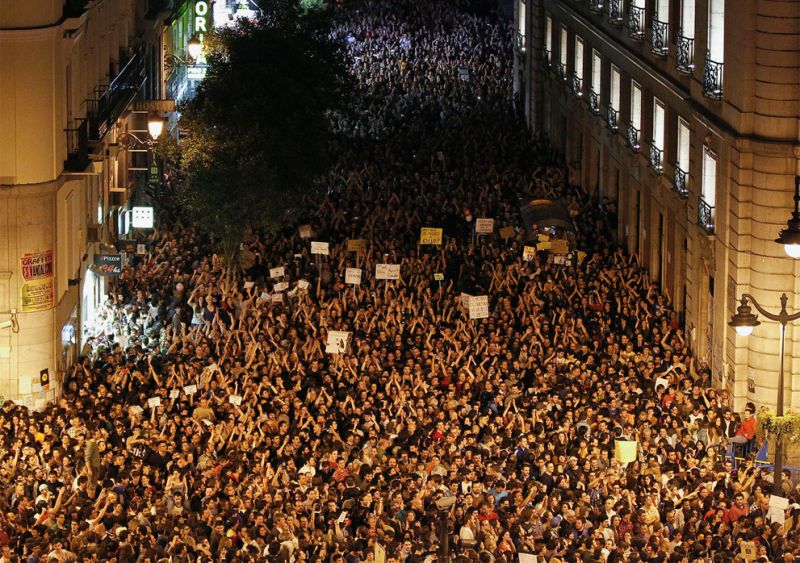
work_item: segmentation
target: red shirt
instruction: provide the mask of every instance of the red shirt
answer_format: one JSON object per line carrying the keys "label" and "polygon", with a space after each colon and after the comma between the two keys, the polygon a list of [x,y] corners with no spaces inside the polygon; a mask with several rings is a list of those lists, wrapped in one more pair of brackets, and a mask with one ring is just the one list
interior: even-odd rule
{"label": "red shirt", "polygon": [[736,434],[736,436],[742,436],[750,440],[754,437],[756,428],[756,420],[754,416],[750,416],[749,418],[745,418],[742,422],[741,425]]}

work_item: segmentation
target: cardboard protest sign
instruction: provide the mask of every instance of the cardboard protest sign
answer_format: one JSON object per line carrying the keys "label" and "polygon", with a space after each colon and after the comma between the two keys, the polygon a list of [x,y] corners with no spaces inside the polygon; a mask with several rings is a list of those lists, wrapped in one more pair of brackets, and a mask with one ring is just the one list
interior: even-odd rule
{"label": "cardboard protest sign", "polygon": [[663,386],[663,387],[665,391],[668,387],[669,389],[670,381],[666,379],[661,377],[657,377],[655,381],[655,387],[657,390],[659,386]]}
{"label": "cardboard protest sign", "polygon": [[364,239],[349,239],[347,242],[347,252],[362,252],[366,250],[366,245],[367,241]]}
{"label": "cardboard protest sign", "polygon": [[275,284],[274,285],[274,291],[277,292],[281,292],[289,288],[289,283],[287,282],[280,282]]}
{"label": "cardboard protest sign", "polygon": [[538,563],[538,559],[536,555],[532,554],[524,553],[518,553],[519,563]]}
{"label": "cardboard protest sign", "polygon": [[183,387],[183,390],[186,395],[191,395],[196,393],[197,391],[197,387],[195,384],[191,384]]}
{"label": "cardboard protest sign", "polygon": [[377,280],[396,280],[400,279],[400,264],[376,264],[376,272],[375,276]]}
{"label": "cardboard protest sign", "polygon": [[569,244],[567,240],[563,239],[554,239],[550,241],[551,247],[550,249],[552,253],[557,254],[565,254],[569,253]]}
{"label": "cardboard protest sign", "polygon": [[755,542],[751,541],[742,541],[740,545],[741,551],[741,557],[746,561],[755,561],[757,558],[757,552]]}
{"label": "cardboard protest sign", "polygon": [[420,234],[420,245],[441,245],[443,236],[443,228],[422,227]]}
{"label": "cardboard protest sign", "polygon": [[470,295],[465,293],[461,293],[460,296],[462,306],[468,309],[471,297]]}
{"label": "cardboard protest sign", "polygon": [[488,296],[484,295],[480,296],[471,296],[469,300],[469,315],[470,319],[477,319],[488,318],[489,314],[489,309]]}
{"label": "cardboard protest sign", "polygon": [[242,403],[242,397],[238,395],[230,395],[229,398],[229,403],[230,403],[236,406],[240,406]]}
{"label": "cardboard protest sign", "polygon": [[434,273],[434,280],[437,281],[443,281],[444,279],[444,273]]}
{"label": "cardboard protest sign", "polygon": [[550,250],[552,246],[552,242],[547,241],[549,242],[541,242],[537,243],[536,248],[538,250]]}
{"label": "cardboard protest sign", "polygon": [[360,268],[347,268],[345,274],[345,283],[355,285],[361,285],[362,271]]}
{"label": "cardboard protest sign", "polygon": [[500,238],[507,239],[513,238],[516,236],[516,232],[513,226],[502,227],[499,231]]}
{"label": "cardboard protest sign", "polygon": [[274,278],[272,279],[283,277],[285,274],[285,268],[281,266],[281,267],[270,268],[269,272],[270,276],[270,278]]}
{"label": "cardboard protest sign", "polygon": [[329,243],[327,242],[311,241],[311,254],[316,255],[329,255]]}
{"label": "cardboard protest sign", "polygon": [[178,389],[171,389],[169,394],[169,398],[172,399],[174,399],[179,398],[180,394],[180,390]]}
{"label": "cardboard protest sign", "polygon": [[542,233],[540,233],[536,236],[538,236],[538,241],[541,242],[545,242],[550,241],[550,236],[546,234]]}
{"label": "cardboard protest sign", "polygon": [[350,336],[350,332],[344,331],[329,331],[327,335],[326,348],[326,353],[345,353],[347,350],[348,341]]}
{"label": "cardboard protest sign", "polygon": [[271,295],[271,302],[274,303],[282,303],[284,299],[284,297],[283,293],[276,293]]}
{"label": "cardboard protest sign", "polygon": [[475,225],[475,230],[476,234],[492,234],[494,227],[494,219],[490,218],[477,218]]}
{"label": "cardboard protest sign", "polygon": [[161,406],[161,398],[157,396],[156,397],[152,397],[148,399],[148,407],[152,409]]}
{"label": "cardboard protest sign", "polygon": [[615,440],[615,459],[622,463],[629,463],[635,461],[637,457],[637,453],[638,441],[633,441]]}
{"label": "cardboard protest sign", "polygon": [[774,494],[770,496],[768,515],[767,516],[773,523],[777,522],[784,525],[785,519],[785,511],[788,505],[788,498],[778,496]]}
{"label": "cardboard protest sign", "polygon": [[302,279],[297,281],[297,286],[299,289],[304,290],[308,289],[309,285],[310,285],[308,281]]}
{"label": "cardboard protest sign", "polygon": [[253,288],[255,284],[253,281],[245,281],[243,285],[243,287],[245,290]]}
{"label": "cardboard protest sign", "polygon": [[299,231],[300,237],[304,239],[310,238],[312,235],[312,230],[311,225],[307,224],[305,225],[300,226]]}
{"label": "cardboard protest sign", "polygon": [[144,244],[139,243],[136,247],[136,254],[138,255],[142,255],[146,254],[146,245]]}
{"label": "cardboard protest sign", "polygon": [[529,246],[523,246],[523,255],[522,257],[524,261],[531,261],[535,258],[536,252],[536,248]]}

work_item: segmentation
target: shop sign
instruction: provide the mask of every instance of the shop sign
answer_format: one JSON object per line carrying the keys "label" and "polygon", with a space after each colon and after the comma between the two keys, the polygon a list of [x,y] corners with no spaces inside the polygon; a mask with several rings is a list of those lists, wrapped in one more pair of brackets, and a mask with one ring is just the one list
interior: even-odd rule
{"label": "shop sign", "polygon": [[94,258],[94,271],[100,275],[107,276],[118,276],[121,274],[122,264],[122,254],[97,254]]}
{"label": "shop sign", "polygon": [[52,308],[54,304],[53,259],[53,250],[48,250],[39,252],[24,254],[20,262],[20,269],[23,281],[21,291],[21,312],[31,312],[45,310]]}

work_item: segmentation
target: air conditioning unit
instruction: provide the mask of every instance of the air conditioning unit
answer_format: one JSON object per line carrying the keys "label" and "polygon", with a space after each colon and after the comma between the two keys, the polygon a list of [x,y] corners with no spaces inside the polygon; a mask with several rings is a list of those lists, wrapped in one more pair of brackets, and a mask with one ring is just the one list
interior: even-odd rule
{"label": "air conditioning unit", "polygon": [[102,225],[98,224],[91,224],[87,226],[87,242],[90,243],[96,242],[100,242],[101,238],[102,230]]}

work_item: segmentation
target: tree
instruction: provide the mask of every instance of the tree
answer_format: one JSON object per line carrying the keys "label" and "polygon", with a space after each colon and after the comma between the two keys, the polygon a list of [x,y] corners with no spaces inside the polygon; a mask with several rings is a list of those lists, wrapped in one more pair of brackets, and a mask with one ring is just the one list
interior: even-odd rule
{"label": "tree", "polygon": [[347,92],[345,57],[338,46],[331,41],[318,11],[304,9],[297,0],[272,0],[261,18],[207,35],[205,46],[208,70],[193,99],[181,105],[181,168],[182,174],[181,203],[196,225],[213,236],[220,244],[228,264],[234,263],[245,232],[252,228],[273,228],[284,214],[293,210],[305,199],[317,193],[315,178],[329,168],[332,131],[329,113],[341,108]]}

